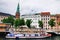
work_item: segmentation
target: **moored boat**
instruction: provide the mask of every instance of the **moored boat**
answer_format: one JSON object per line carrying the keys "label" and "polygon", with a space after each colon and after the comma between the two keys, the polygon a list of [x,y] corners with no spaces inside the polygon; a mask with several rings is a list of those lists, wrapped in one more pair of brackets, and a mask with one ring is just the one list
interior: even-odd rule
{"label": "moored boat", "polygon": [[55,31],[56,35],[60,35],[60,32],[56,32]]}
{"label": "moored boat", "polygon": [[45,35],[37,33],[32,33],[34,34],[7,34],[6,38],[17,38],[15,37],[22,38],[44,38],[52,36],[49,34],[43,34]]}

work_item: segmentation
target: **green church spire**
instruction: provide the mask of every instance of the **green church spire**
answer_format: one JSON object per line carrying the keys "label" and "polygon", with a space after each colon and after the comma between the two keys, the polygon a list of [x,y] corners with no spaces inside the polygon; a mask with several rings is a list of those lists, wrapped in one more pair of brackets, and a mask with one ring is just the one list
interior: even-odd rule
{"label": "green church spire", "polygon": [[19,8],[20,10],[19,6],[19,2],[18,4],[16,12],[16,16],[15,14],[16,18],[16,19],[20,18],[20,12]]}
{"label": "green church spire", "polygon": [[20,10],[19,5],[19,4],[18,2],[17,11],[17,12],[21,13],[20,12],[19,8]]}

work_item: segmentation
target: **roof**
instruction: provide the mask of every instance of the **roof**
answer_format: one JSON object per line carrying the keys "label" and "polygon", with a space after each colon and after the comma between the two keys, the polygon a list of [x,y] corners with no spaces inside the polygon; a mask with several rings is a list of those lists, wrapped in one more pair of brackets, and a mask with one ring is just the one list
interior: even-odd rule
{"label": "roof", "polygon": [[51,17],[55,17],[60,18],[60,14],[55,14],[57,15],[51,15]]}
{"label": "roof", "polygon": [[37,14],[33,14],[36,15],[40,15],[40,13],[35,13]]}
{"label": "roof", "polygon": [[49,15],[52,17],[56,17],[56,15]]}
{"label": "roof", "polygon": [[56,16],[60,16],[60,14],[56,14]]}
{"label": "roof", "polygon": [[50,15],[50,12],[41,12],[41,15]]}
{"label": "roof", "polygon": [[16,12],[20,13],[20,9],[19,11],[20,7],[19,9],[19,4],[18,2],[17,11]]}
{"label": "roof", "polygon": [[59,18],[60,18],[60,14],[56,14],[56,17]]}
{"label": "roof", "polygon": [[11,16],[15,17],[16,16],[6,13],[0,12],[0,16]]}
{"label": "roof", "polygon": [[21,16],[27,16],[36,15],[40,15],[40,13],[37,13],[33,14],[26,14]]}

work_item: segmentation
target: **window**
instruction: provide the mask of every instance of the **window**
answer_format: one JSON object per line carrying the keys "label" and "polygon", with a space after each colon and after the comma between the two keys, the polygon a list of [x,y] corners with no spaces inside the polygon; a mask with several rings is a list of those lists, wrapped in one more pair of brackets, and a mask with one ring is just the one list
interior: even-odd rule
{"label": "window", "polygon": [[48,19],[49,21],[49,18]]}
{"label": "window", "polygon": [[47,17],[47,16],[46,15],[46,17]]}
{"label": "window", "polygon": [[45,18],[44,19],[45,21]]}
{"label": "window", "polygon": [[47,22],[46,21],[46,23],[47,23]]}
{"label": "window", "polygon": [[[38,36],[38,34],[35,34],[35,36]],[[37,32],[36,31],[36,33],[37,33]]]}
{"label": "window", "polygon": [[47,18],[46,19],[47,21]]}
{"label": "window", "polygon": [[49,16],[48,15],[48,17],[49,17]]}
{"label": "window", "polygon": [[45,23],[45,22],[44,21],[44,23]]}
{"label": "window", "polygon": [[41,20],[43,20],[42,18]]}
{"label": "window", "polygon": [[49,28],[49,25],[48,26]]}

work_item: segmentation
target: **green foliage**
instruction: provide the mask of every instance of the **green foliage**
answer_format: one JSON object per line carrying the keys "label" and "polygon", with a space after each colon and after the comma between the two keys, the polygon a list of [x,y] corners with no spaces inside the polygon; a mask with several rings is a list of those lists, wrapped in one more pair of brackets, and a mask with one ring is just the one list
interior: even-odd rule
{"label": "green foliage", "polygon": [[52,27],[55,26],[55,22],[54,21],[56,20],[52,19],[47,23]]}
{"label": "green foliage", "polygon": [[17,27],[20,26],[25,25],[25,23],[24,19],[16,19],[16,20],[11,16],[7,17],[9,18],[5,18],[1,21],[4,23],[9,23],[13,26],[14,24],[15,28],[19,28]]}
{"label": "green foliage", "polygon": [[8,22],[12,24],[10,25],[14,25],[14,18],[11,16],[8,17]]}
{"label": "green foliage", "polygon": [[26,20],[26,26],[27,24],[28,28],[31,28],[30,24],[33,22],[29,19]]}
{"label": "green foliage", "polygon": [[20,26],[25,25],[25,23],[24,19],[16,19],[14,23],[16,29],[17,28]]}
{"label": "green foliage", "polygon": [[19,22],[20,19],[16,19],[14,22],[14,27],[17,28],[18,28],[18,27],[20,23],[19,24],[20,20]]}
{"label": "green foliage", "polygon": [[4,23],[8,23],[7,19],[4,18],[2,21]]}
{"label": "green foliage", "polygon": [[25,23],[24,19],[20,19],[19,23],[20,21],[20,26],[25,25]]}
{"label": "green foliage", "polygon": [[11,16],[7,17],[9,18],[5,18],[1,21],[4,23],[10,23],[12,26],[14,23],[14,18]]}
{"label": "green foliage", "polygon": [[43,28],[43,22],[42,21],[38,21],[39,27]]}

